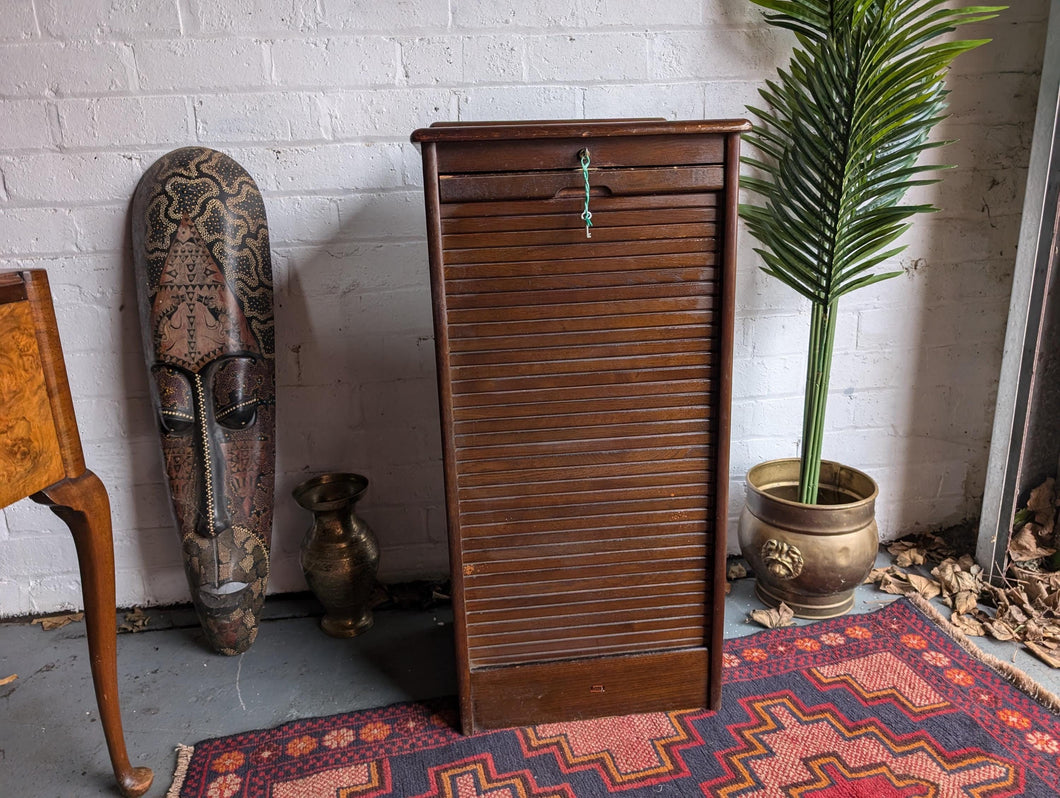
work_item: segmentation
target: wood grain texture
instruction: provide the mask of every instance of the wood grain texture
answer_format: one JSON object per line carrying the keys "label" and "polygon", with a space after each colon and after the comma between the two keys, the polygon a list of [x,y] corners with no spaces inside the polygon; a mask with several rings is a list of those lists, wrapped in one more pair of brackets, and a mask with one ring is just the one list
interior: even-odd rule
{"label": "wood grain texture", "polygon": [[[444,474],[448,530],[459,529],[459,514],[455,471],[447,465],[455,461],[455,443],[450,432],[453,423],[454,399],[447,357],[450,347],[446,314],[443,249],[440,226],[430,221],[441,219],[441,207],[437,161],[437,145],[428,141],[422,146],[425,208],[428,222],[427,235],[431,282],[433,319],[435,331],[440,416],[443,432],[443,457],[446,464]],[[472,717],[471,691],[467,627],[464,613],[457,610],[454,614],[455,653],[460,711],[467,729],[466,720]],[[461,606],[463,599],[463,551],[459,534],[450,534],[448,538],[450,567],[453,574],[454,606]]]}
{"label": "wood grain texture", "polygon": [[[413,136],[423,143],[426,193],[463,723],[466,730],[622,712],[718,703],[725,525],[736,187],[733,143],[741,125],[666,124],[649,120],[624,127],[612,122],[577,127],[571,124],[442,126]],[[592,231],[586,236],[584,176],[576,158],[582,147],[597,155],[589,172]],[[590,674],[615,685],[607,698],[581,684]]]}
{"label": "wood grain texture", "polygon": [[[737,238],[740,172],[740,140],[738,134],[726,137],[725,179],[727,187],[725,194],[724,238],[731,243],[724,250],[721,266],[723,275],[720,296],[721,317],[719,327],[720,334],[718,351],[720,367],[717,373],[717,404],[719,410],[716,421],[716,430],[719,440],[729,441],[731,426],[732,369],[734,342],[735,289],[737,263],[735,242]],[[710,645],[714,651],[722,651],[723,638],[726,567],[724,555],[715,558],[714,567],[711,636]],[[724,530],[727,520],[729,493],[729,479],[717,480],[715,495],[715,527]],[[719,706],[721,699],[722,669],[721,657],[711,659],[709,666],[710,706]],[[727,475],[730,467],[729,446],[719,447],[715,462],[718,473]]]}
{"label": "wood grain texture", "polygon": [[116,661],[116,620],[113,546],[109,498],[102,483],[94,473],[86,470],[79,476],[62,480],[33,496],[34,501],[49,506],[69,527],[77,550],[84,601],[90,665],[100,718],[116,781],[123,796],[136,798],[147,792],[153,781],[153,772],[145,767],[132,767],[127,754],[118,699],[118,683]]}
{"label": "wood grain texture", "polygon": [[27,496],[50,507],[68,525],[76,546],[81,577],[91,670],[102,726],[116,780],[122,794],[128,798],[144,795],[153,781],[151,769],[131,766],[126,749],[119,707],[116,660],[116,620],[113,547],[109,500],[102,482],[85,466],[46,273],[41,270],[0,273],[0,508]]}
{"label": "wood grain texture", "polygon": [[65,475],[58,434],[53,419],[31,312],[28,301],[17,301],[0,305],[0,507],[5,506],[62,479]]}
{"label": "wood grain texture", "polygon": [[43,372],[65,469],[67,476],[78,476],[88,468],[85,462],[60,340],[47,274],[43,269],[34,269],[23,272],[27,297],[29,301],[43,366]]}
{"label": "wood grain texture", "polygon": [[[499,142],[486,149],[477,142],[452,142],[443,147],[439,167],[441,174],[497,172],[500,164],[506,171],[525,171],[554,169],[557,162],[579,163],[579,152],[585,147],[585,141],[573,139],[557,143],[554,139]],[[707,142],[691,140],[687,135],[656,135],[647,140],[642,137],[595,138],[592,143],[591,165],[600,168],[609,168],[634,166],[651,167],[721,163],[724,159],[723,141],[721,137],[712,138]]]}
{"label": "wood grain texture", "polygon": [[[444,175],[440,181],[440,193],[443,202],[492,201],[580,196],[583,191],[583,178],[577,159],[572,159],[559,171],[548,171],[511,174]],[[723,172],[721,167],[713,166],[628,169],[597,169],[592,175],[598,196],[624,196],[657,193],[692,193],[717,190],[723,187]]]}
{"label": "wood grain texture", "polygon": [[750,123],[745,119],[668,121],[656,118],[636,119],[530,121],[461,123],[443,122],[433,123],[431,127],[413,131],[412,142],[489,142],[571,138],[581,139],[636,136],[675,135],[733,135],[750,129]]}
{"label": "wood grain texture", "polygon": [[475,726],[465,732],[514,725],[527,725],[566,721],[618,714],[699,707],[707,703],[706,689],[710,652],[703,648],[692,647],[683,651],[588,659],[553,664],[491,669],[473,674]]}

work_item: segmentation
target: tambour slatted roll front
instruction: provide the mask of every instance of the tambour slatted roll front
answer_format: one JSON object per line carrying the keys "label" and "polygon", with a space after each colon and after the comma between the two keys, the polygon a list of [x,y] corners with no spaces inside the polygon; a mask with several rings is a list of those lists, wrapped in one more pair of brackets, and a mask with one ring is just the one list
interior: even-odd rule
{"label": "tambour slatted roll front", "polygon": [[610,121],[440,124],[413,133],[422,150],[444,444],[446,487],[462,719],[465,731],[623,713],[719,705],[723,610],[735,228],[740,120],[695,122]]}

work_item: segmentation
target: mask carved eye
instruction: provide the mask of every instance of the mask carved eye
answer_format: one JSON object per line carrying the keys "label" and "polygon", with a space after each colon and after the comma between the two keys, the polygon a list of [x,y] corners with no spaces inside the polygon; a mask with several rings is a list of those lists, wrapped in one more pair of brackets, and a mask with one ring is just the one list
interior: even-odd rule
{"label": "mask carved eye", "polygon": [[152,369],[158,393],[161,427],[168,434],[185,434],[193,429],[195,420],[194,411],[194,398],[191,385],[186,375],[179,371],[165,366],[160,366]]}
{"label": "mask carved eye", "polygon": [[231,357],[224,359],[213,372],[212,394],[214,401],[214,417],[221,426],[234,430],[246,429],[255,423],[258,404],[262,396],[263,376],[257,359],[246,357]]}

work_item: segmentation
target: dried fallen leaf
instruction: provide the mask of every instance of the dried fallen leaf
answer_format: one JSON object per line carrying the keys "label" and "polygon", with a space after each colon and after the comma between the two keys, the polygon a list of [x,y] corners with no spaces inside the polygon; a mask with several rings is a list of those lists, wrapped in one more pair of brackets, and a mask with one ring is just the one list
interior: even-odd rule
{"label": "dried fallen leaf", "polygon": [[1055,501],[1055,482],[1054,478],[1048,478],[1043,483],[1032,490],[1028,498],[1027,509],[1034,513],[1034,519],[1037,524],[1044,528],[1049,536],[1052,534],[1056,510]]}
{"label": "dried fallen leaf", "polygon": [[985,633],[984,625],[970,615],[964,614],[960,614],[955,612],[951,614],[950,622],[966,635],[973,636],[983,636]]}
{"label": "dried fallen leaf", "polygon": [[938,583],[933,580],[915,573],[909,573],[907,577],[911,587],[922,597],[929,600],[941,594],[941,589]]}
{"label": "dried fallen leaf", "polygon": [[978,594],[981,588],[981,580],[974,571],[966,571],[962,570],[955,574],[957,584],[960,591],[969,591]]}
{"label": "dried fallen leaf", "polygon": [[776,608],[755,610],[750,613],[750,619],[770,629],[784,627],[794,625],[794,613],[785,603],[781,602]]}
{"label": "dried fallen leaf", "polygon": [[880,589],[885,592],[897,595],[907,595],[911,590],[908,580],[908,573],[893,566],[885,569],[875,569],[872,573]]}
{"label": "dried fallen leaf", "polygon": [[[982,569],[970,554],[960,554],[941,537],[923,533],[894,543],[888,548],[899,564],[918,557],[917,551],[925,551],[928,560],[937,563],[930,573],[935,577],[942,601],[953,609],[949,620],[968,635],[987,634],[1000,641],[1023,642],[1037,656],[1054,667],[1060,667],[1060,573],[1045,569],[1050,565],[1044,560],[1058,545],[1046,532],[1056,527],[1056,482],[1041,488],[1032,501],[1035,510],[1020,510],[1014,545],[1017,554],[1006,585],[995,585],[985,581]],[[876,583],[886,592],[901,594],[931,590],[930,581],[920,574],[895,566],[873,570],[868,580]],[[995,607],[992,615],[985,612],[983,606]]]}
{"label": "dried fallen leaf", "polygon": [[1027,599],[1030,603],[1038,603],[1047,600],[1049,593],[1048,586],[1044,580],[1032,580],[1021,585]]}
{"label": "dried fallen leaf", "polygon": [[1005,622],[1014,628],[1022,626],[1028,622],[1028,616],[1018,604],[1007,604],[1001,612],[999,612],[997,617]]}
{"label": "dried fallen leaf", "polygon": [[1033,619],[1030,619],[1023,627],[1021,636],[1024,642],[1031,642],[1042,643],[1045,639],[1045,630],[1043,626]]}
{"label": "dried fallen leaf", "polygon": [[937,578],[944,594],[949,594],[955,592],[959,589],[956,582],[955,572],[957,567],[955,561],[951,559],[947,559],[942,562],[931,571],[931,574]]}
{"label": "dried fallen leaf", "polygon": [[894,595],[905,596],[910,594],[911,590],[907,585],[893,578],[887,577],[878,584],[881,591]]}
{"label": "dried fallen leaf", "polygon": [[123,621],[118,627],[118,632],[124,632],[133,633],[141,631],[149,624],[150,618],[141,608],[137,607],[123,614]]}
{"label": "dried fallen leaf", "polygon": [[1009,539],[1008,550],[1009,556],[1015,562],[1024,562],[1044,558],[1054,553],[1055,549],[1047,545],[1052,531],[1047,535],[1044,527],[1032,522],[1026,524]]}
{"label": "dried fallen leaf", "polygon": [[[965,524],[958,524],[940,531],[939,534],[923,531],[911,533],[890,543],[887,548],[888,552],[897,557],[899,553],[914,550],[915,554],[909,556],[913,559],[918,560],[922,557],[927,561],[936,563],[945,559],[956,556],[956,550],[949,540],[967,536],[968,532]],[[913,562],[918,565],[924,562]]]}
{"label": "dried fallen leaf", "polygon": [[1054,571],[1048,571],[1046,572],[1040,572],[1035,575],[1034,583],[1043,585],[1048,591],[1060,591],[1060,572]]}
{"label": "dried fallen leaf", "polygon": [[[942,560],[954,556],[956,552],[953,546],[941,537],[931,533],[925,533],[923,536],[929,552],[935,560]],[[964,529],[963,525],[959,524],[945,530],[951,534],[961,534]]]}
{"label": "dried fallen leaf", "polygon": [[893,556],[912,548],[916,548],[918,544],[915,536],[900,538],[888,544],[887,549]]}
{"label": "dried fallen leaf", "polygon": [[1048,665],[1054,668],[1060,668],[1060,653],[1051,650],[1041,645],[1028,641],[1025,645],[1028,650]]}
{"label": "dried fallen leaf", "polygon": [[50,631],[64,627],[72,622],[81,621],[84,616],[84,612],[77,612],[34,619],[31,624],[39,624],[43,631]]}
{"label": "dried fallen leaf", "polygon": [[1060,616],[1060,591],[1054,591],[1040,596],[1035,600],[1038,606],[1042,607],[1043,612],[1048,612],[1055,616]]}
{"label": "dried fallen leaf", "polygon": [[748,571],[746,567],[743,563],[737,562],[729,566],[727,570],[727,577],[729,581],[733,581],[744,578],[748,576]]}
{"label": "dried fallen leaf", "polygon": [[989,621],[984,623],[984,627],[989,634],[995,639],[1005,642],[1018,639],[1015,632],[1008,624],[1000,620]]}
{"label": "dried fallen leaf", "polygon": [[895,541],[888,546],[888,552],[894,556],[896,565],[903,568],[908,568],[926,563],[927,552],[919,537],[907,537]]}
{"label": "dried fallen leaf", "polygon": [[909,550],[896,556],[896,564],[901,567],[908,568],[926,563],[926,556],[924,552],[919,550]]}
{"label": "dried fallen leaf", "polygon": [[974,612],[978,606],[978,592],[966,591],[961,591],[951,596],[951,606],[957,613],[964,614]]}
{"label": "dried fallen leaf", "polygon": [[865,584],[877,583],[886,575],[896,570],[893,566],[885,568],[873,568],[865,580]]}
{"label": "dried fallen leaf", "polygon": [[964,592],[969,592],[978,596],[983,588],[982,569],[963,558],[960,560],[946,559],[930,572],[938,579],[944,597]]}
{"label": "dried fallen leaf", "polygon": [[1043,638],[1056,642],[1060,646],[1060,625],[1054,620],[1050,620],[1042,619],[1041,622],[1043,629]]}
{"label": "dried fallen leaf", "polygon": [[0,686],[4,686],[13,682],[18,679],[18,674],[13,674],[6,677],[0,679]]}

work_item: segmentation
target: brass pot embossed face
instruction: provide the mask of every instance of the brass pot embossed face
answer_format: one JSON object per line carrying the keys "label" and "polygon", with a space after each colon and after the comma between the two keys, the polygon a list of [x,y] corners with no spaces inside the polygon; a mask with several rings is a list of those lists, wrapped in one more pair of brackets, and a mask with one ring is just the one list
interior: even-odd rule
{"label": "brass pot embossed face", "polygon": [[144,176],[133,202],[133,230],[141,315],[153,397],[158,416],[164,459],[192,598],[210,646],[222,654],[245,652],[255,638],[268,577],[274,482],[274,377],[271,269],[264,206],[253,180],[227,155],[201,148],[184,148],[161,158]]}
{"label": "brass pot embossed face", "polygon": [[795,579],[802,573],[804,566],[804,559],[798,548],[791,544],[773,539],[768,539],[762,546],[760,554],[762,560],[771,574],[780,581]]}

